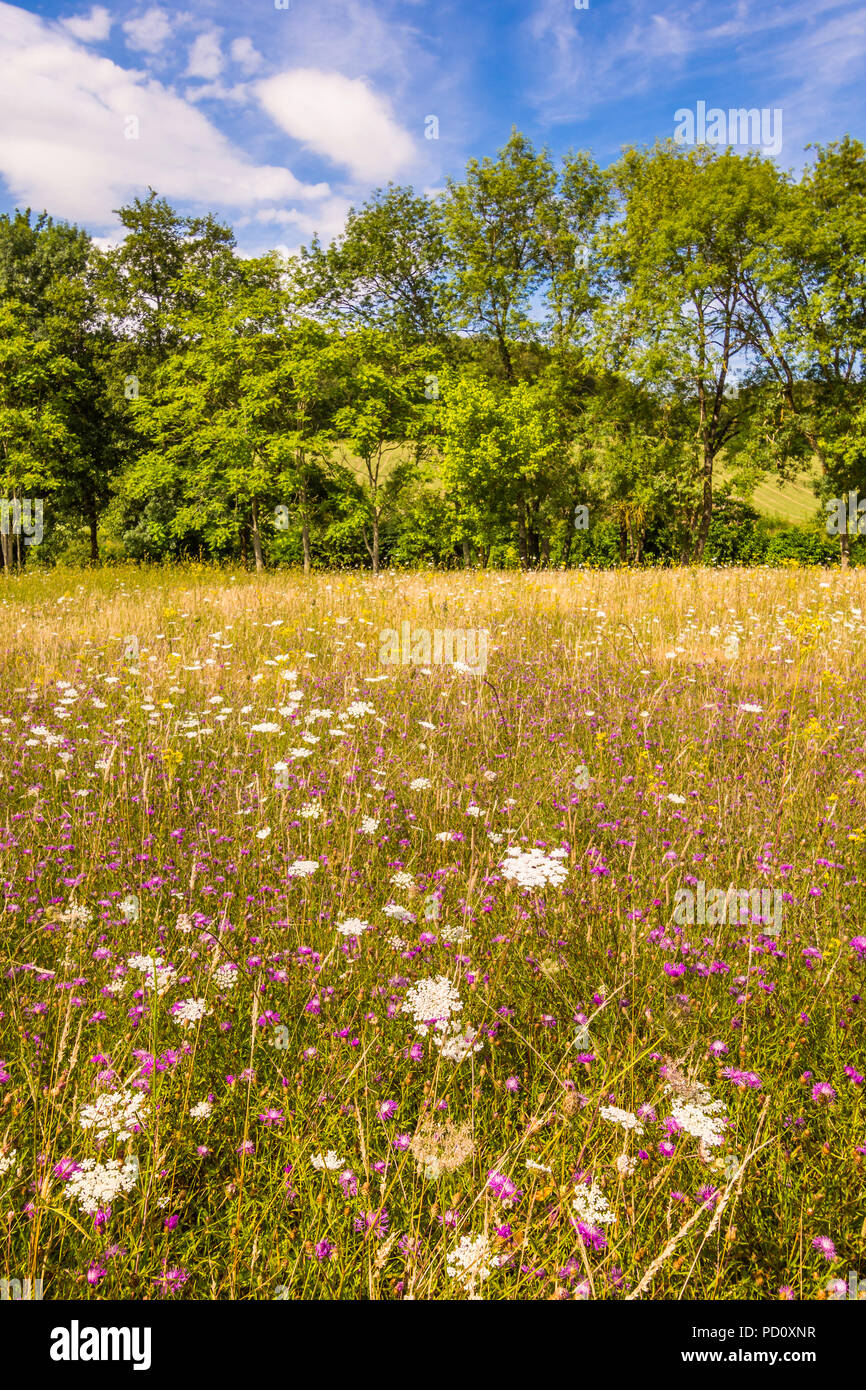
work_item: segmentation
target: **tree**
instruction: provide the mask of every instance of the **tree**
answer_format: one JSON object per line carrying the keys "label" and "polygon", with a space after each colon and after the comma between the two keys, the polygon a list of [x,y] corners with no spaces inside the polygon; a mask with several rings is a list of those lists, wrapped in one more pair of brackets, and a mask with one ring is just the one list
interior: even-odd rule
{"label": "tree", "polygon": [[692,407],[701,490],[692,520],[695,533],[691,553],[696,560],[702,557],[712,518],[714,467],[721,450],[737,434],[741,423],[734,375],[748,341],[742,314],[743,287],[758,225],[757,211],[777,178],[774,165],[756,155],[741,157],[701,147],[683,151],[669,141],[648,151],[627,150],[611,175],[622,203],[622,219],[606,233],[605,249],[617,279],[618,292],[597,315],[600,354],[615,369],[625,372],[662,396],[677,394]]}
{"label": "tree", "polygon": [[503,375],[510,384],[516,379],[512,340],[534,340],[538,327],[530,316],[532,297],[543,281],[544,267],[540,251],[542,210],[553,202],[557,177],[546,152],[536,154],[530,142],[515,130],[496,160],[470,160],[463,183],[448,179],[443,215],[451,271],[450,298],[459,326],[492,336],[497,346]]}
{"label": "tree", "polygon": [[379,574],[381,525],[384,518],[392,511],[420,458],[431,423],[432,406],[425,393],[433,357],[423,345],[408,347],[392,336],[365,328],[339,339],[333,354],[342,376],[342,404],[334,415],[334,427],[343,444],[343,457],[347,462],[347,450],[360,461],[366,523],[363,535],[375,576]]}
{"label": "tree", "polygon": [[443,342],[447,327],[444,294],[445,247],[440,210],[429,198],[415,194],[412,189],[389,184],[387,190],[378,190],[360,210],[350,209],[344,233],[324,250],[315,237],[311,249],[301,253],[301,272],[311,301],[321,314],[351,329],[369,328],[392,334],[407,342]]}
{"label": "tree", "polygon": [[277,500],[277,468],[272,454],[269,412],[262,409],[261,382],[271,372],[282,345],[285,304],[275,257],[237,261],[228,277],[191,266],[178,283],[179,297],[192,308],[178,310],[177,321],[181,344],[154,368],[151,391],[138,400],[135,411],[138,425],[151,446],[135,463],[125,481],[126,497],[135,502],[158,495],[170,499],[170,519],[152,526],[156,542],[187,543],[198,537],[217,550],[250,536],[257,570],[264,569],[262,534],[263,511]]}
{"label": "tree", "polygon": [[[818,491],[823,498],[845,496],[850,489],[866,489],[866,450],[862,447],[864,403],[864,351],[866,347],[866,156],[862,143],[848,137],[817,150],[817,158],[798,183],[782,182],[766,205],[771,223],[755,246],[742,292],[741,329],[775,387],[768,424],[798,431],[820,463],[822,475]],[[849,541],[847,530],[840,533],[841,563],[848,563]]]}

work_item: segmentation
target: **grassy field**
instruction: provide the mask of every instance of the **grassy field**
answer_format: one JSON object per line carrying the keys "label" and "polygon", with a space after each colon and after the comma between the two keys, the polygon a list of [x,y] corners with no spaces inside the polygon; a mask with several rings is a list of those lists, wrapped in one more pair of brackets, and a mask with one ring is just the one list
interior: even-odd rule
{"label": "grassy field", "polygon": [[799,525],[806,523],[824,514],[810,484],[810,475],[804,474],[796,480],[780,486],[776,480],[768,477],[759,482],[752,496],[752,502],[758,512],[772,519]]}
{"label": "grassy field", "polygon": [[[823,1299],[854,1270],[866,1276],[864,933],[864,581],[861,572],[768,571],[265,577],[193,569],[29,575],[3,586],[2,784],[3,994],[0,1022],[0,1177],[4,1277],[43,1279],[43,1298]],[[380,662],[381,629],[487,629],[487,671]],[[780,926],[749,893],[778,893]],[[707,913],[690,924],[688,890]]]}

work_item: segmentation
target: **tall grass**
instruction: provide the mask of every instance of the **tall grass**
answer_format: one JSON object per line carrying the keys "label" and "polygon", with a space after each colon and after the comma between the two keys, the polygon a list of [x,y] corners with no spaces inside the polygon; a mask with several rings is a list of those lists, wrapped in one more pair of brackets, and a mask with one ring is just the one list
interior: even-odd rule
{"label": "tall grass", "polygon": [[[249,575],[194,568],[28,575],[3,585],[2,954],[0,1130],[4,1276],[42,1278],[45,1298],[778,1298],[827,1298],[830,1281],[866,1273],[864,978],[864,584],[859,572],[770,571],[343,576]],[[488,628],[491,651],[485,675],[379,663],[379,632],[407,620],[415,627]],[[781,889],[782,933],[753,920],[684,925],[674,917],[679,889]],[[128,1162],[130,1188],[86,1211],[78,1197],[83,1163]],[[411,1011],[413,986],[442,976],[463,1006],[437,1028]],[[536,886],[520,887],[502,868],[536,847]]]}

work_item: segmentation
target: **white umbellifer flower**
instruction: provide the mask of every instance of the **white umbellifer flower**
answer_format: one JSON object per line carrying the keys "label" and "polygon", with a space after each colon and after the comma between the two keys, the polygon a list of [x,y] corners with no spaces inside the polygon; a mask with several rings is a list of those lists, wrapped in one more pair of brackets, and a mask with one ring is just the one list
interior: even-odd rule
{"label": "white umbellifer flower", "polygon": [[515,881],[519,886],[526,888],[538,888],[546,885],[559,886],[564,882],[568,874],[567,868],[552,856],[547,856],[540,850],[536,848],[524,851],[512,846],[507,852],[508,857],[498,865],[503,878]]}
{"label": "white umbellifer flower", "polygon": [[302,805],[299,813],[302,818],[313,819],[318,819],[321,815],[321,806],[315,802],[309,802]]}
{"label": "white umbellifer flower", "polygon": [[209,1101],[204,1100],[192,1107],[189,1112],[191,1118],[198,1120],[203,1119],[207,1119],[210,1115],[212,1111],[212,1105]]}
{"label": "white umbellifer flower", "polygon": [[615,1218],[601,1189],[594,1184],[589,1186],[580,1182],[575,1189],[575,1196],[572,1206],[577,1215],[578,1220],[588,1225],[595,1226],[614,1222]]}
{"label": "white umbellifer flower", "polygon": [[414,884],[413,876],[409,873],[405,871],[400,871],[391,876],[390,882],[394,885],[400,888],[407,889],[411,888]]}
{"label": "white umbellifer flower", "polygon": [[375,715],[375,708],[370,704],[365,702],[355,701],[348,706],[345,712],[345,717],[359,718],[368,715]]}
{"label": "white umbellifer flower", "polygon": [[408,992],[400,1011],[413,1014],[417,1033],[424,1037],[431,1029],[442,1033],[447,1031],[452,1015],[462,1012],[463,1004],[456,989],[446,976],[421,978]]}
{"label": "white umbellifer flower", "polygon": [[264,827],[255,833],[257,838],[261,840],[265,839],[269,837],[271,833],[270,827]]}
{"label": "white umbellifer flower", "polygon": [[250,732],[265,733],[278,733],[282,731],[280,725],[274,723],[266,722],[250,726]]}
{"label": "white umbellifer flower", "polygon": [[72,899],[69,904],[66,912],[59,915],[59,920],[65,924],[75,927],[79,927],[89,924],[92,919],[92,911],[83,905],[79,905]]}
{"label": "white umbellifer flower", "polygon": [[179,913],[175,926],[176,930],[184,934],[189,934],[193,929],[193,924],[188,914],[184,913]]}
{"label": "white umbellifer flower", "polygon": [[466,815],[476,818],[480,817],[484,813],[481,807],[475,803],[471,803],[466,810]]}
{"label": "white umbellifer flower", "polygon": [[482,1282],[488,1278],[492,1270],[498,1266],[499,1257],[491,1252],[489,1239],[484,1233],[473,1239],[469,1236],[463,1236],[458,1245],[448,1257],[446,1262],[448,1276],[458,1281],[471,1295],[477,1282]]}
{"label": "white umbellifer flower", "polygon": [[441,932],[442,940],[451,944],[460,944],[469,940],[471,936],[471,930],[469,926],[464,923],[450,925],[446,924],[441,926]]}
{"label": "white umbellifer flower", "polygon": [[407,909],[398,904],[389,903],[383,909],[384,913],[390,917],[395,918],[405,923],[414,923],[416,919],[414,915]]}
{"label": "white umbellifer flower", "polygon": [[401,951],[407,948],[408,943],[400,937],[395,935],[388,938],[388,944],[395,950]]}
{"label": "white umbellifer flower", "polygon": [[333,718],[333,711],[329,709],[323,709],[313,708],[306,715],[304,721],[307,724],[311,724],[319,720],[329,720]]}
{"label": "white umbellifer flower", "polygon": [[368,835],[374,835],[378,827],[379,821],[370,817],[366,816],[362,818],[360,829],[360,833]]}
{"label": "white umbellifer flower", "polygon": [[685,804],[686,798],[677,794],[668,794],[667,800],[675,804]]}
{"label": "white umbellifer flower", "polygon": [[218,987],[223,990],[233,989],[237,982],[238,974],[238,968],[236,964],[232,963],[223,963],[214,972],[214,980]]}
{"label": "white umbellifer flower", "polygon": [[345,1160],[337,1156],[334,1150],[330,1150],[325,1154],[314,1154],[311,1159],[312,1166],[320,1171],[326,1169],[333,1171],[338,1170],[345,1165]]}
{"label": "white umbellifer flower", "polygon": [[763,706],[755,704],[743,703],[738,706],[740,711],[758,714],[759,713],[763,713]]}
{"label": "white umbellifer flower", "polygon": [[697,1138],[708,1147],[718,1146],[723,1142],[724,1134],[725,1106],[723,1101],[710,1099],[710,1093],[701,1086],[695,1101],[685,1102],[680,1100],[673,1104],[671,1114],[684,1131]]}
{"label": "white umbellifer flower", "polygon": [[128,967],[144,974],[144,983],[148,989],[156,992],[158,996],[162,995],[171,987],[175,973],[174,966],[166,965],[161,957],[135,955],[128,958],[127,963]]}
{"label": "white umbellifer flower", "polygon": [[452,839],[455,832],[448,830],[437,833],[435,837],[437,841],[444,842],[450,842]]}
{"label": "white umbellifer flower", "polygon": [[432,786],[432,782],[428,779],[424,777],[420,777],[413,780],[409,785],[411,790],[421,790],[428,789]]}
{"label": "white umbellifer flower", "polygon": [[443,1058],[457,1064],[473,1053],[480,1052],[483,1046],[483,1041],[479,1041],[479,1030],[470,1028],[464,1033],[455,1022],[450,1034],[443,1036],[438,1034],[434,1034],[433,1040]]}
{"label": "white umbellifer flower", "polygon": [[524,1165],[529,1169],[544,1172],[550,1174],[552,1170],[548,1167],[533,1160],[527,1159]]}
{"label": "white umbellifer flower", "polygon": [[139,920],[140,912],[140,905],[139,898],[135,895],[131,894],[124,898],[120,905],[120,910],[125,919],[131,923]]}
{"label": "white umbellifer flower", "polygon": [[320,866],[318,861],[302,860],[296,860],[293,864],[288,867],[286,871],[288,877],[310,877]]}
{"label": "white umbellifer flower", "polygon": [[194,1028],[200,1020],[213,1012],[207,1006],[206,1000],[202,998],[181,1001],[173,1005],[171,1011],[177,1023],[188,1030]]}
{"label": "white umbellifer flower", "polygon": [[312,756],[312,749],[308,748],[292,748],[289,752],[291,757],[298,759],[301,758],[306,758]]}
{"label": "white umbellifer flower", "polygon": [[370,928],[370,924],[363,920],[355,918],[350,918],[336,924],[336,929],[338,933],[348,936],[358,936]]}
{"label": "white umbellifer flower", "polygon": [[141,1091],[122,1090],[117,1092],[101,1094],[93,1105],[84,1106],[81,1111],[80,1122],[82,1129],[95,1128],[97,1138],[102,1141],[112,1134],[122,1141],[127,1139],[142,1126],[141,1110],[146,1098]]}
{"label": "white umbellifer flower", "polygon": [[11,1148],[8,1153],[0,1155],[0,1177],[14,1169],[13,1173],[13,1177],[17,1177],[21,1165],[15,1167],[18,1156],[18,1150],[15,1148]]}
{"label": "white umbellifer flower", "polygon": [[603,1106],[599,1112],[601,1117],[611,1123],[619,1124],[628,1131],[634,1129],[637,1134],[643,1134],[643,1127],[636,1116],[632,1113],[614,1106]]}
{"label": "white umbellifer flower", "polygon": [[636,1166],[636,1160],[623,1153],[616,1158],[615,1165],[618,1173],[623,1176],[631,1176],[635,1172]]}
{"label": "white umbellifer flower", "polygon": [[138,1160],[128,1159],[122,1166],[119,1159],[108,1160],[105,1164],[97,1164],[93,1158],[83,1160],[66,1184],[66,1195],[78,1199],[80,1211],[93,1216],[98,1210],[111,1204],[120,1196],[131,1191],[135,1184],[139,1170]]}

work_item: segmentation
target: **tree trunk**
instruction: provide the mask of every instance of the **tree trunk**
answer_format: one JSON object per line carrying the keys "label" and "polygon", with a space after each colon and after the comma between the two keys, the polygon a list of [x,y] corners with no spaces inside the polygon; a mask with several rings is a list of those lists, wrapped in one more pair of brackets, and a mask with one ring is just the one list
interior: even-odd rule
{"label": "tree trunk", "polygon": [[98,517],[94,496],[90,495],[87,500],[87,515],[90,537],[90,559],[93,564],[99,564],[98,533]]}
{"label": "tree trunk", "polygon": [[549,533],[546,529],[540,538],[540,546],[542,566],[545,570],[550,568],[550,540]]}
{"label": "tree trunk", "polygon": [[522,565],[525,570],[528,570],[529,564],[528,543],[526,521],[523,505],[521,504],[518,511],[518,528],[519,546]]}
{"label": "tree trunk", "polygon": [[468,539],[464,538],[462,541],[462,547],[464,568],[468,570],[471,566],[471,549]]}
{"label": "tree trunk", "polygon": [[376,578],[379,573],[379,514],[378,510],[374,505],[372,517],[372,557],[373,574]]}
{"label": "tree trunk", "polygon": [[840,531],[839,540],[840,538],[840,554],[841,566],[844,570],[848,568],[850,559],[850,539],[847,528],[848,522],[846,515],[846,527],[844,531]]}
{"label": "tree trunk", "polygon": [[242,524],[241,529],[241,558],[242,566],[245,570],[247,567],[247,528],[245,524]]}
{"label": "tree trunk", "polygon": [[621,563],[625,563],[627,555],[627,532],[625,514],[622,510],[619,517],[619,557]]}
{"label": "tree trunk", "polygon": [[253,499],[251,508],[252,524],[252,540],[255,559],[256,573],[262,573],[264,569],[258,514],[258,501]]}
{"label": "tree trunk", "polygon": [[699,527],[696,545],[694,549],[693,558],[699,562],[702,560],[709,532],[712,517],[713,495],[713,469],[714,459],[710,448],[705,444],[704,449],[703,470],[703,491],[701,503]]}

